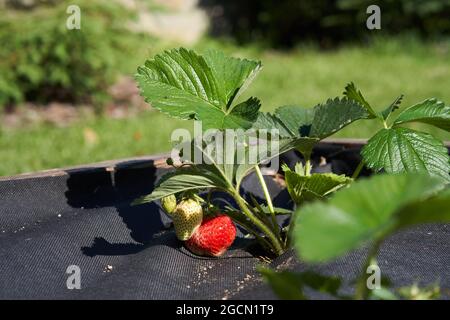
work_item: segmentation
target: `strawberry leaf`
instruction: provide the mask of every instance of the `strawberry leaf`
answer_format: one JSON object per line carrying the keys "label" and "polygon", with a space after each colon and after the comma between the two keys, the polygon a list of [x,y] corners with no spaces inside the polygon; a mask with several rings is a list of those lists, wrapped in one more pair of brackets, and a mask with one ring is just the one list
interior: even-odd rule
{"label": "strawberry leaf", "polygon": [[293,142],[298,139],[308,137],[311,139],[307,145],[304,140],[295,148],[308,158],[314,145],[322,139],[340,130],[349,124],[360,119],[366,119],[370,117],[367,111],[358,103],[352,100],[335,98],[327,100],[324,104],[321,104],[311,109],[294,106],[286,106],[278,108],[274,114],[266,113],[259,113],[258,117],[253,127],[256,129],[278,129],[280,137],[292,140]]}
{"label": "strawberry leaf", "polygon": [[284,106],[276,109],[274,114],[266,113],[259,113],[258,117],[252,128],[259,130],[262,129],[277,129],[279,133],[280,145],[287,151],[293,148],[301,152],[304,156],[308,156],[319,139],[315,137],[308,137],[314,115],[314,109],[310,109],[294,106]]}
{"label": "strawberry leaf", "polygon": [[288,191],[291,197],[296,204],[301,204],[305,201],[309,201],[317,199],[321,199],[343,187],[349,184],[353,180],[343,175],[338,175],[331,173],[303,175],[285,168],[285,179]]}
{"label": "strawberry leaf", "polygon": [[[405,207],[399,214],[400,218],[399,223],[401,227],[406,226],[414,224],[423,223],[434,223],[439,222],[444,223],[449,220],[450,189],[446,189],[446,190],[440,193],[436,196],[431,198],[426,201],[411,204]],[[409,214],[409,212],[414,212],[414,214]],[[447,214],[443,213],[447,212]]]}
{"label": "strawberry leaf", "polygon": [[392,113],[400,107],[403,97],[403,95],[401,95],[395,99],[386,109],[381,112],[381,115],[384,121],[386,121]]}
{"label": "strawberry leaf", "polygon": [[401,175],[381,175],[355,182],[351,187],[335,194],[328,202],[315,202],[302,207],[297,213],[294,230],[294,241],[296,249],[302,259],[313,262],[326,261],[339,256],[369,241],[379,242],[385,237],[398,230],[418,223],[441,222],[450,222],[450,192],[439,193],[446,187],[441,179],[422,175],[403,174]]}
{"label": "strawberry leaf", "polygon": [[278,129],[280,138],[291,138],[303,136],[308,136],[310,131],[311,126],[314,115],[314,109],[294,106],[282,106],[275,110],[274,114],[261,112],[253,126],[254,129]]}
{"label": "strawberry leaf", "polygon": [[397,118],[394,123],[395,126],[402,123],[411,122],[420,122],[429,124],[450,132],[450,106],[445,106],[444,102],[438,100],[434,98],[430,98],[411,107],[403,111]]}
{"label": "strawberry leaf", "polygon": [[303,284],[302,279],[298,273],[288,271],[276,272],[275,270],[265,267],[260,266],[258,269],[259,273],[263,276],[264,280],[268,283],[273,291],[280,299],[287,300],[306,300],[307,298],[304,292]]}
{"label": "strawberry leaf", "polygon": [[362,94],[356,87],[353,82],[350,82],[345,88],[345,90],[343,94],[348,98],[357,102],[363,106],[369,114],[369,118],[375,118],[380,116],[375,112],[371,106],[365,99]]}
{"label": "strawberry leaf", "polygon": [[206,165],[197,165],[194,167],[186,167],[178,168],[176,171],[168,173],[159,180],[152,193],[137,199],[133,201],[132,205],[137,205],[157,200],[170,195],[189,190],[197,190],[209,188],[217,188],[226,190],[227,186],[225,182],[220,175],[216,173],[214,169]]}
{"label": "strawberry leaf", "polygon": [[202,122],[203,130],[214,128],[215,129],[237,129],[242,128],[246,129],[252,127],[253,123],[258,117],[260,105],[260,101],[256,98],[249,98],[249,99],[237,105],[227,113],[225,113],[218,109],[205,109],[199,110],[197,116]]}
{"label": "strawberry leaf", "polygon": [[217,50],[208,50],[204,55],[205,60],[210,67],[219,86],[221,92],[224,92],[225,97],[225,101],[228,107],[248,86],[258,74],[262,67],[260,62],[252,61],[245,59],[240,59],[227,56],[222,52]]}
{"label": "strawberry leaf", "polygon": [[286,126],[281,119],[274,114],[268,113],[260,112],[252,128],[256,130],[266,129],[267,130],[274,129],[278,130],[279,136],[282,138],[289,138],[295,136]]}
{"label": "strawberry leaf", "polygon": [[215,128],[219,129],[232,128],[249,128],[256,118],[260,105],[258,99],[252,98],[236,106],[231,105],[234,99],[255,76],[261,67],[259,62],[226,57],[212,50],[205,56],[198,55],[194,51],[181,48],[164,52],[147,61],[144,65],[139,67],[136,77],[143,97],[157,109],[173,117],[183,119],[195,119],[203,121],[203,129]]}
{"label": "strawberry leaf", "polygon": [[367,167],[377,171],[384,170],[389,173],[414,172],[414,173],[425,172],[433,176],[438,176],[450,182],[450,159],[448,155],[447,150],[443,143],[428,133],[419,132],[408,128],[395,127],[388,129],[382,129],[369,140],[367,144],[362,150],[362,155]]}
{"label": "strawberry leaf", "polygon": [[283,106],[276,109],[275,112],[276,117],[282,122],[285,127],[289,132],[291,136],[309,136],[311,126],[314,118],[315,108],[306,108],[295,106]]}
{"label": "strawberry leaf", "polygon": [[318,105],[314,108],[314,117],[309,136],[322,139],[333,134],[348,125],[357,120],[370,118],[370,113],[358,103],[352,100],[345,98],[342,99],[338,98],[333,99],[328,99],[325,103]]}
{"label": "strawberry leaf", "polygon": [[265,267],[259,267],[258,270],[274,292],[280,299],[287,300],[307,300],[308,296],[304,293],[312,290],[329,294],[337,298],[343,299],[344,297],[340,296],[338,292],[341,286],[341,279],[337,277],[322,275],[313,271],[307,271],[299,273],[288,271],[278,271]]}

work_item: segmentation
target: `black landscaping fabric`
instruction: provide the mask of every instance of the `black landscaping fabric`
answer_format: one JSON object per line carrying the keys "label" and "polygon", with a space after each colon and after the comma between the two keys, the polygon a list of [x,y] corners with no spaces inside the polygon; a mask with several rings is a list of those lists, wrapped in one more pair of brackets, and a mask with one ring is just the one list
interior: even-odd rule
{"label": "black landscaping fabric", "polygon": [[[136,197],[151,192],[155,182],[168,169],[156,169],[152,161],[134,161],[121,163],[112,171],[102,167],[68,170],[63,174],[0,180],[0,299],[271,299],[276,297],[254,269],[257,265],[267,263],[258,248],[241,234],[231,249],[221,258],[203,258],[190,254],[175,237],[169,218],[162,213],[157,203],[153,203],[131,207],[130,202]],[[427,225],[406,230],[393,236],[382,246],[378,260],[383,276],[389,277],[395,287],[409,285],[416,281],[423,285],[438,282],[446,295],[450,286],[450,225]],[[366,250],[361,248],[329,264],[311,266],[301,262],[291,250],[270,262],[271,266],[278,269],[299,271],[314,270],[323,274],[343,276],[344,281],[343,293],[350,293],[352,281],[358,273]],[[315,149],[314,161],[318,164],[323,156],[327,161],[326,165],[316,166],[316,170],[350,174],[359,162],[358,149],[323,143]],[[273,179],[267,177],[269,188],[275,199],[275,205],[288,208],[292,206],[285,190],[280,189]],[[81,290],[68,290],[66,269],[71,264],[81,268]],[[243,185],[244,192],[250,191],[263,198],[254,176],[249,176]],[[297,154],[291,152],[284,155],[282,160],[292,166],[299,159]],[[330,298],[310,291],[311,298]],[[280,223],[286,223],[281,216]]]}

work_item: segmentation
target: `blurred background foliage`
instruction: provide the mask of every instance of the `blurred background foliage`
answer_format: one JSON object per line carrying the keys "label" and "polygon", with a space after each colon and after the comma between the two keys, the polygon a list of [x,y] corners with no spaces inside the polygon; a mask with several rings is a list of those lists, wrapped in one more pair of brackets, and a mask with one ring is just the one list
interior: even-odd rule
{"label": "blurred background foliage", "polygon": [[[173,129],[183,127],[190,129],[190,123],[172,120],[150,108],[139,96],[133,77],[136,67],[161,50],[182,45],[199,51],[215,48],[232,55],[262,60],[264,68],[242,99],[256,95],[262,100],[263,110],[268,111],[286,103],[309,107],[341,94],[346,83],[354,81],[372,104],[382,109],[401,93],[405,94],[404,107],[432,96],[450,103],[450,47],[449,34],[450,0],[401,0],[397,1],[383,0],[376,2],[381,8],[382,30],[369,31],[366,27],[366,9],[373,1],[359,0],[246,1],[226,0],[0,0],[0,176],[105,160],[153,154],[170,150],[169,138]],[[66,30],[67,8],[68,4],[77,4],[81,9],[81,30]],[[376,128],[363,122],[346,128],[340,137],[368,137]],[[440,138],[450,140],[447,133],[436,128],[432,133]]]}
{"label": "blurred background foliage", "polygon": [[99,104],[107,97],[106,90],[113,82],[120,70],[120,62],[127,59],[134,47],[138,45],[138,41],[130,41],[130,32],[124,28],[126,21],[132,17],[132,13],[114,1],[102,0],[93,1],[85,0],[76,2],[82,8],[82,29],[75,31],[67,29],[64,18],[68,16],[66,10],[73,1],[40,1],[32,5],[33,1],[20,1],[16,0],[7,2],[7,7],[3,9],[0,15],[0,83],[0,106],[12,105],[27,101],[46,103],[57,100],[78,103],[88,103]]}
{"label": "blurred background foliage", "polygon": [[374,3],[381,8],[382,18],[382,29],[380,33],[384,35],[397,35],[401,33],[411,33],[424,38],[448,36],[450,32],[450,0],[381,0],[377,1],[367,0],[303,0],[299,1],[285,0],[272,1],[268,0],[250,0],[246,1],[238,0],[201,0],[202,4],[209,10],[213,23],[212,34],[217,35],[228,35],[234,37],[241,43],[252,41],[260,42],[271,47],[291,47],[296,45],[300,42],[313,41],[324,48],[329,48],[346,41],[358,41],[367,42],[371,36],[364,27],[367,19],[366,8]]}

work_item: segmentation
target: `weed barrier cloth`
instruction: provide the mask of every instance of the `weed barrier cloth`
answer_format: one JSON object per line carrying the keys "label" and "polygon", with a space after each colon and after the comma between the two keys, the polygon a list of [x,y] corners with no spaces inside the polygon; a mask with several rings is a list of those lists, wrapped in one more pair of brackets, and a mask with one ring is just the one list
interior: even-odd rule
{"label": "weed barrier cloth", "polygon": [[[162,212],[157,202],[131,207],[132,200],[151,191],[157,179],[168,170],[155,158],[120,162],[113,165],[101,165],[0,179],[0,299],[272,299],[276,297],[254,269],[258,264],[265,263],[260,250],[240,232],[232,248],[221,259],[198,257],[188,252],[176,238],[169,218]],[[444,300],[449,298],[450,278],[450,224],[420,226],[397,233],[383,244],[378,260],[382,276],[388,277],[394,287],[410,285],[418,281],[422,286],[439,282]],[[313,269],[323,274],[342,276],[344,280],[343,294],[352,292],[352,282],[357,276],[365,255],[365,249],[359,249],[331,263],[311,266],[298,260],[292,250],[270,262],[271,266],[280,269],[299,271]],[[350,175],[359,162],[360,143],[323,142],[315,148],[313,156],[315,170],[328,171]],[[276,206],[290,208],[289,196],[271,176],[265,176]],[[67,290],[67,280],[71,274],[66,272],[70,265],[78,266],[81,274],[81,289]],[[249,175],[242,188],[264,198],[255,176]],[[292,165],[300,159],[295,152],[288,152],[280,160]],[[308,292],[311,298],[330,298],[322,293]],[[286,223],[286,218],[279,217],[280,224]],[[370,174],[363,170],[362,175]]]}

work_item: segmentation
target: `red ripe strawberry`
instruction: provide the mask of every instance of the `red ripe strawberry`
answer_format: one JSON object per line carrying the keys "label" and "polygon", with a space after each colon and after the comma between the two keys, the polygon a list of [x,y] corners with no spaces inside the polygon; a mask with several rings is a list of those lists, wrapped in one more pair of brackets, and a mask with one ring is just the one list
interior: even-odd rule
{"label": "red ripe strawberry", "polygon": [[205,218],[199,228],[194,233],[190,239],[185,242],[185,246],[193,253],[199,255],[212,256],[217,257],[222,255],[232,244],[236,236],[236,228],[230,217],[226,215],[217,215],[219,216]]}

